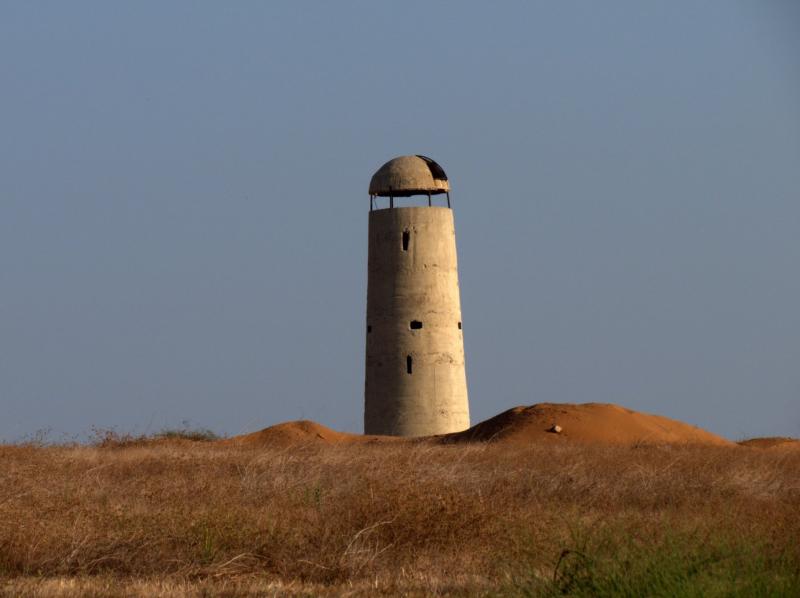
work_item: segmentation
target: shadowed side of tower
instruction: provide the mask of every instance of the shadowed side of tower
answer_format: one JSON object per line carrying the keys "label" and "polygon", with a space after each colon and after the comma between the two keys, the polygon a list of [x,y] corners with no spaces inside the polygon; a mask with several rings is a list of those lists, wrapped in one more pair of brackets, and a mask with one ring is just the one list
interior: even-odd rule
{"label": "shadowed side of tower", "polygon": [[[377,172],[370,186],[370,196],[390,196],[390,208],[371,210],[369,217],[369,240],[365,396],[365,433],[405,436],[422,436],[460,431],[469,427],[469,416],[453,213],[449,207],[431,206],[430,196],[443,193],[449,193],[449,184],[442,168],[428,158],[406,155],[389,162]],[[429,206],[394,207],[394,197],[427,194]]]}

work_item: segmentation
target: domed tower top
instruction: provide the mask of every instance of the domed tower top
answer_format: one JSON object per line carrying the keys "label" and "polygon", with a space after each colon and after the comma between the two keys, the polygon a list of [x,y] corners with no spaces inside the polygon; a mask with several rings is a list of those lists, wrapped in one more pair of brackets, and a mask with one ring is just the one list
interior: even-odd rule
{"label": "domed tower top", "polygon": [[369,190],[370,197],[407,197],[415,195],[427,195],[448,194],[448,204],[450,187],[447,175],[441,166],[432,159],[422,155],[409,155],[397,157],[387,162],[377,170],[370,181]]}

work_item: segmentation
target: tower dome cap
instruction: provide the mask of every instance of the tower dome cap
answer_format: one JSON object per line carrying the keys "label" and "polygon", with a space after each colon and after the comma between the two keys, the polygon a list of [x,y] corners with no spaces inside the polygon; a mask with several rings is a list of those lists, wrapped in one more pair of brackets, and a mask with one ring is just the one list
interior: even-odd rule
{"label": "tower dome cap", "polygon": [[450,188],[447,175],[441,166],[432,159],[422,155],[409,155],[394,158],[386,163],[377,170],[370,181],[369,194],[373,196],[394,197],[406,197],[414,195],[435,195],[449,192]]}

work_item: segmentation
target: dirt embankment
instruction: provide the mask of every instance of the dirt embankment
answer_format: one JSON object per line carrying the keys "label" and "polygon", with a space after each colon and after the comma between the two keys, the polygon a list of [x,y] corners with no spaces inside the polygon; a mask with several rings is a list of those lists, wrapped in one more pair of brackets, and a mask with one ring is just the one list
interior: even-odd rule
{"label": "dirt embankment", "polygon": [[298,420],[279,424],[248,434],[237,436],[220,441],[224,443],[245,446],[261,446],[278,447],[302,444],[364,444],[397,442],[405,440],[397,437],[361,435],[336,431],[321,424],[308,420]]}
{"label": "dirt embankment", "polygon": [[731,445],[730,441],[694,426],[661,416],[642,413],[611,404],[590,403],[586,404],[566,404],[542,403],[526,407],[515,407],[476,425],[468,430],[445,436],[448,440],[461,442],[465,441],[498,442],[520,444],[535,442],[560,443],[574,442],[623,445],[642,444],[688,444]]}
{"label": "dirt embankment", "polygon": [[539,443],[568,443],[622,445],[651,444],[691,444],[725,446],[736,446],[732,442],[694,426],[664,417],[642,413],[611,404],[566,404],[542,403],[529,406],[515,407],[461,432],[424,438],[412,439],[362,435],[339,432],[308,420],[281,423],[250,434],[234,437],[223,442],[248,446],[290,446],[300,444],[347,444],[399,442],[426,442],[439,444],[460,443],[499,443],[519,445]]}
{"label": "dirt embankment", "polygon": [[767,449],[800,449],[800,439],[798,439],[787,437],[761,437],[740,441],[736,444],[750,448]]}

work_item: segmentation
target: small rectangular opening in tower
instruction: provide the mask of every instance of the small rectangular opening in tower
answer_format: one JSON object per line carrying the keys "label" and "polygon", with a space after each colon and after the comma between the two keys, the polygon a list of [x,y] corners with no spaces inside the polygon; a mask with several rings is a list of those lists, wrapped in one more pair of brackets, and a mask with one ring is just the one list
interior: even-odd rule
{"label": "small rectangular opening in tower", "polygon": [[408,374],[412,374],[412,365],[413,359],[412,361],[412,356],[408,355],[406,359],[406,366],[407,372]]}
{"label": "small rectangular opening in tower", "polygon": [[371,333],[372,329],[372,326],[371,325],[367,325],[367,333]]}
{"label": "small rectangular opening in tower", "polygon": [[460,320],[457,325],[458,325],[458,329],[461,330],[462,328],[462,323]]}
{"label": "small rectangular opening in tower", "polygon": [[423,325],[421,321],[413,320],[410,323],[410,328],[414,330],[421,329],[423,328]]}
{"label": "small rectangular opening in tower", "polygon": [[408,231],[403,231],[402,236],[402,250],[407,252],[409,243],[410,237],[410,232]]}

